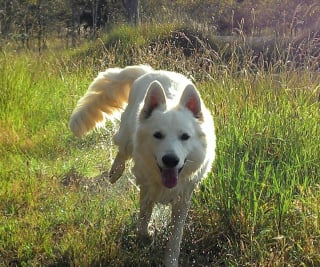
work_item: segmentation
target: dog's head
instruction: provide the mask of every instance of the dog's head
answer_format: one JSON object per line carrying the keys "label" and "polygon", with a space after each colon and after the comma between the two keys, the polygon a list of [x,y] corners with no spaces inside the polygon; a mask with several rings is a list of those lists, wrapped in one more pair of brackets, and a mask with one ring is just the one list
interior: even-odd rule
{"label": "dog's head", "polygon": [[150,85],[146,94],[138,119],[139,120],[134,151],[139,161],[139,165],[151,169],[153,174],[158,174],[157,177],[148,177],[148,179],[161,179],[162,185],[168,188],[172,188],[176,186],[179,179],[188,176],[197,171],[202,164],[204,160],[206,152],[206,141],[205,134],[201,126],[203,122],[202,104],[198,93],[193,84],[187,85],[178,101],[172,105],[171,100],[167,99],[165,92],[162,86],[158,81],[154,81]]}

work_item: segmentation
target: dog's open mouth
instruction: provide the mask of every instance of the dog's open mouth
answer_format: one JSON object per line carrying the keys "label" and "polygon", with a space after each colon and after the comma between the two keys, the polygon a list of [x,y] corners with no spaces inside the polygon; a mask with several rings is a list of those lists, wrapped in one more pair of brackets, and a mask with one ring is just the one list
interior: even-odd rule
{"label": "dog's open mouth", "polygon": [[178,169],[179,168],[161,168],[159,165],[159,168],[161,175],[163,185],[169,189],[174,187],[177,185],[179,173],[181,172],[182,168],[182,167]]}

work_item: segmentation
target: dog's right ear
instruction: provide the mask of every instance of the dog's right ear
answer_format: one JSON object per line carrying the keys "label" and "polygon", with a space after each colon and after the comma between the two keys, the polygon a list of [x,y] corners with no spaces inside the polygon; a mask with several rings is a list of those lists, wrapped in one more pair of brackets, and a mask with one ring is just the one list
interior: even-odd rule
{"label": "dog's right ear", "polygon": [[161,110],[165,110],[166,108],[166,98],[164,90],[162,86],[159,81],[155,81],[150,84],[145,97],[144,99],[144,103],[143,107],[141,111],[140,119],[145,119],[149,117],[156,108],[160,108]]}

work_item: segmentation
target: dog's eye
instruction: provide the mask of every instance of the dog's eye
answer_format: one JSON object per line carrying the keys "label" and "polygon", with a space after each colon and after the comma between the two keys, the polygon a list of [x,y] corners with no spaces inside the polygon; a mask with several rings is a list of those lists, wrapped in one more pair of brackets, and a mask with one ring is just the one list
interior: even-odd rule
{"label": "dog's eye", "polygon": [[159,132],[156,132],[153,134],[154,138],[159,139],[159,140],[164,138],[164,136],[161,132],[157,131]]}
{"label": "dog's eye", "polygon": [[181,140],[184,141],[188,140],[190,137],[187,133],[183,133],[180,137]]}

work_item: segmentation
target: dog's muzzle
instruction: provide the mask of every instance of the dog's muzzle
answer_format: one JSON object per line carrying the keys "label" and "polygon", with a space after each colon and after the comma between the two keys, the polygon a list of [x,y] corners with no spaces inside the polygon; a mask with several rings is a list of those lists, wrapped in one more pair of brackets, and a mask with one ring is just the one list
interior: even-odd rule
{"label": "dog's muzzle", "polygon": [[172,188],[176,186],[178,181],[178,177],[184,166],[185,162],[185,160],[182,167],[178,168],[178,167],[180,160],[176,155],[172,154],[167,154],[162,157],[162,159],[163,167],[162,167],[158,164],[159,169],[161,176],[163,185],[168,188]]}

